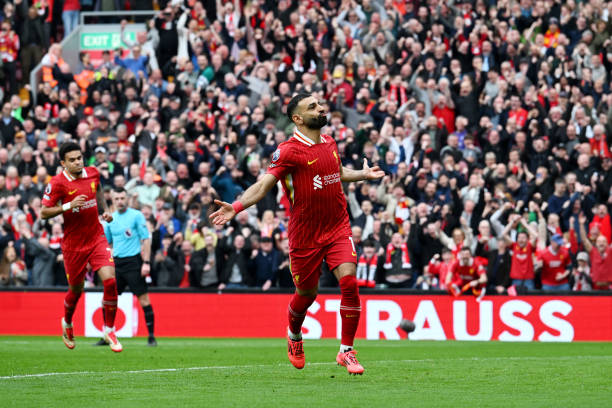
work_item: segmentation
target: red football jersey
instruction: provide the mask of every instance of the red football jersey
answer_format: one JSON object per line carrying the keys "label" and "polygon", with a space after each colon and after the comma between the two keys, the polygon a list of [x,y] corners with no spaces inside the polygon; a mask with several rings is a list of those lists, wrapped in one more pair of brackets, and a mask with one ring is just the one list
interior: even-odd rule
{"label": "red football jersey", "polygon": [[291,248],[316,248],[325,246],[341,236],[351,236],[351,232],[347,210],[347,206],[341,183],[340,167],[341,165],[335,141],[329,136],[321,135],[321,143],[316,144],[296,130],[292,138],[280,145],[273,155],[271,164],[267,172],[281,181],[285,194],[289,198],[291,214],[288,227],[288,235]]}
{"label": "red football jersey", "polygon": [[449,272],[452,276],[452,281],[457,283],[460,279],[463,285],[477,279],[479,279],[481,275],[486,274],[486,270],[478,260],[472,257],[471,263],[467,265],[462,265],[459,260],[454,261],[451,267]]}
{"label": "red football jersey", "polygon": [[553,253],[550,246],[543,250],[538,252],[538,257],[542,262],[541,280],[543,285],[559,285],[568,283],[568,277],[558,282],[555,278],[558,273],[564,273],[567,267],[571,262],[568,250],[564,247],[560,247],[558,253]]}
{"label": "red football jersey", "polygon": [[532,257],[534,249],[529,241],[523,249],[516,242],[512,246],[512,254],[511,271],[510,275],[511,279],[527,280],[534,279],[534,272],[533,259]]}
{"label": "red football jersey", "polygon": [[612,282],[612,246],[608,246],[606,250],[602,256],[595,246],[593,246],[590,252],[591,274],[593,282]]}
{"label": "red football jersey", "polygon": [[446,281],[448,273],[450,273],[451,267],[455,261],[450,261],[449,263],[443,262],[437,262],[431,261],[428,265],[428,274],[435,275],[439,277],[439,288],[446,291]]}
{"label": "red football jersey", "polygon": [[47,207],[54,207],[60,200],[63,204],[70,202],[80,195],[86,195],[87,199],[83,207],[72,209],[63,213],[64,223],[64,234],[61,245],[63,251],[80,251],[87,250],[94,246],[99,236],[104,234],[103,227],[99,221],[96,197],[96,192],[100,186],[99,171],[94,167],[85,167],[80,178],[75,178],[65,170],[51,179],[44,192],[42,204]]}

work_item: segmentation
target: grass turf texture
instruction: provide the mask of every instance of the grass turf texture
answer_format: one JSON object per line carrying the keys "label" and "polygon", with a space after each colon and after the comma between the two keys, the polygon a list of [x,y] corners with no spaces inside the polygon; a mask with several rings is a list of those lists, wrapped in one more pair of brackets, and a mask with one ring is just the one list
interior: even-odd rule
{"label": "grass turf texture", "polygon": [[[93,339],[77,338],[77,347],[70,352],[58,337],[0,337],[0,407],[65,406],[93,407],[220,406],[252,407],[257,406],[369,406],[502,407],[612,407],[612,343],[514,343],[375,341],[357,340],[358,358],[366,370],[363,376],[349,376],[344,368],[335,365],[338,344],[336,340],[305,340],[307,366],[299,371],[291,366],[286,357],[286,339],[160,339],[158,348],[147,348],[145,339],[121,339],[125,351],[116,355],[107,347],[92,347]],[[73,373],[60,375],[24,376],[44,373]]]}

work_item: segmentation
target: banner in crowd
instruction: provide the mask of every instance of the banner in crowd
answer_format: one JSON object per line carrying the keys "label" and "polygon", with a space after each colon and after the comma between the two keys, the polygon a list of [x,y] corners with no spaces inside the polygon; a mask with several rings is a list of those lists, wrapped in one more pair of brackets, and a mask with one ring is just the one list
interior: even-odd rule
{"label": "banner in crowd", "polygon": [[[546,341],[612,341],[612,296],[527,296],[513,297],[491,296],[478,303],[473,296],[455,297],[440,295],[361,295],[362,313],[358,338],[398,340],[407,336],[399,327],[400,321],[406,319],[413,320],[417,329],[408,336],[411,340]],[[155,312],[157,336],[224,337],[282,337],[286,335],[287,304],[290,298],[289,294],[215,294],[193,293],[150,293]],[[64,293],[56,292],[2,292],[0,296],[0,335],[59,335]],[[339,313],[340,295],[320,295],[310,309],[304,324],[304,338],[340,338],[341,322]],[[76,335],[98,337],[102,326],[101,293],[87,292],[80,302],[74,317]],[[142,336],[147,334],[143,313],[136,298],[130,294],[120,296],[116,326],[121,337]]]}

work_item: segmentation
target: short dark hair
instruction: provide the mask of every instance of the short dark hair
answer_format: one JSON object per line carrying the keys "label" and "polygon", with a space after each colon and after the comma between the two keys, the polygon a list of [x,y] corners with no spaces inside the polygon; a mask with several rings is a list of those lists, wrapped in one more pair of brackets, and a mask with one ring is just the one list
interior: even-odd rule
{"label": "short dark hair", "polygon": [[123,187],[114,187],[113,192],[120,194],[123,193],[127,193],[126,189]]}
{"label": "short dark hair", "polygon": [[300,101],[311,96],[312,95],[304,93],[300,93],[296,95],[295,95],[289,102],[287,106],[287,111],[286,113],[290,121],[293,123],[293,121],[292,116],[294,112]]}
{"label": "short dark hair", "polygon": [[373,240],[369,239],[366,239],[363,243],[363,247],[371,247],[375,248],[375,244]]}
{"label": "short dark hair", "polygon": [[81,151],[81,150],[80,146],[76,143],[71,141],[63,143],[60,147],[59,152],[60,161],[61,160],[65,160],[65,155],[70,152],[75,151]]}

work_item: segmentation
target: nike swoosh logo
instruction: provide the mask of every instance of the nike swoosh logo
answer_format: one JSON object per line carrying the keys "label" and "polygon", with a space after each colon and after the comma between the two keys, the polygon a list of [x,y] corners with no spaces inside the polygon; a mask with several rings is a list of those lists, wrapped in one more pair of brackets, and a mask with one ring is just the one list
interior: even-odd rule
{"label": "nike swoosh logo", "polygon": [[77,192],[76,188],[75,190],[71,191],[68,192],[69,195],[72,195],[76,193]]}
{"label": "nike swoosh logo", "polygon": [[311,161],[306,162],[309,164],[307,165],[311,165],[319,159],[317,158]]}

